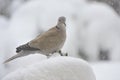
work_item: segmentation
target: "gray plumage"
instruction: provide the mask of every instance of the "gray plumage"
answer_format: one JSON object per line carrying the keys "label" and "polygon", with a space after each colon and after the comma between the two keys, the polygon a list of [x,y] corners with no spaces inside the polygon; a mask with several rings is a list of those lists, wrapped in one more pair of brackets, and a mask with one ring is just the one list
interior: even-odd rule
{"label": "gray plumage", "polygon": [[56,26],[50,29],[44,33],[38,36],[34,39],[27,43],[16,48],[16,52],[19,53],[5,61],[4,63],[6,63],[10,61],[19,57],[25,56],[30,54],[37,53],[35,52],[43,54],[47,56],[49,56],[49,54],[53,54],[55,52],[59,52],[63,46],[66,39],[66,26],[65,21],[66,23],[66,18],[62,16],[63,17],[59,17],[58,22]]}

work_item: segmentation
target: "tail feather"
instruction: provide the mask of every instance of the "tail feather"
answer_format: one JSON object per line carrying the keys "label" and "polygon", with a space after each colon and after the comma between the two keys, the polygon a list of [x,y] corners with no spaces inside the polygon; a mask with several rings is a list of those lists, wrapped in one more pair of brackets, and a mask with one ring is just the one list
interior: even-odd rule
{"label": "tail feather", "polygon": [[3,63],[7,63],[17,58],[22,57],[27,55],[29,54],[23,54],[19,53],[15,55],[3,62]]}

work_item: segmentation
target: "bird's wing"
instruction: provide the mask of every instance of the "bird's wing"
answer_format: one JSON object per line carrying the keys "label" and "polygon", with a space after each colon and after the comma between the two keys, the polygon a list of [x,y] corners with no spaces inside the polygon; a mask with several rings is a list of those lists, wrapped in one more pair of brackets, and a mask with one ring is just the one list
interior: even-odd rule
{"label": "bird's wing", "polygon": [[31,51],[40,50],[36,48],[34,48],[29,46],[29,43],[22,45],[16,48],[16,52],[18,53],[23,50],[27,50]]}
{"label": "bird's wing", "polygon": [[55,27],[54,27],[45,32],[37,36],[37,37],[33,40],[41,38],[42,36],[42,38],[50,36],[54,36],[57,35],[53,33],[55,33],[59,30]]}
{"label": "bird's wing", "polygon": [[[30,41],[29,45],[31,46],[29,47],[39,48],[37,49],[42,49],[46,48],[50,46],[53,46],[48,44],[51,43],[51,45],[53,41],[55,43],[56,42],[57,44],[56,40],[59,35],[59,32],[57,28],[55,27],[54,27],[52,28],[46,32],[42,34],[36,38],[34,40]],[[54,47],[54,44],[53,45]]]}

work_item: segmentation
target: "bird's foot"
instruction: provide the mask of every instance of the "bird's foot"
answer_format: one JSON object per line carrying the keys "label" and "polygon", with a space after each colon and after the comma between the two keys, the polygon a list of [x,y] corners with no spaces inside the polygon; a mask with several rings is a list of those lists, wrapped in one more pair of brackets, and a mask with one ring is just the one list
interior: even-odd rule
{"label": "bird's foot", "polygon": [[68,52],[67,54],[66,52],[64,56],[68,56]]}
{"label": "bird's foot", "polygon": [[63,55],[63,54],[61,50],[59,50],[58,52],[62,57]]}
{"label": "bird's foot", "polygon": [[68,53],[65,53],[65,54],[61,52],[63,51],[59,50],[58,53],[62,56],[68,56]]}

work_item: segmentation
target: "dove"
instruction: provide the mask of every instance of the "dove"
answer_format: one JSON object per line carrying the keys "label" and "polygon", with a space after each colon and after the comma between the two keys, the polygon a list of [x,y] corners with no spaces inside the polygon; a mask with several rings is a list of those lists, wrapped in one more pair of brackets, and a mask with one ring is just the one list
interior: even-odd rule
{"label": "dove", "polygon": [[51,54],[55,54],[53,53],[58,52],[62,57],[63,55],[61,51],[61,47],[62,48],[65,42],[66,38],[66,25],[65,21],[66,23],[66,18],[63,16],[59,17],[58,20],[57,25],[53,27],[47,31],[39,35],[34,39],[28,42],[27,43],[16,48],[16,53],[18,53],[5,61],[3,62],[5,63],[9,62],[17,58],[29,55],[30,54],[38,53],[48,56]]}

